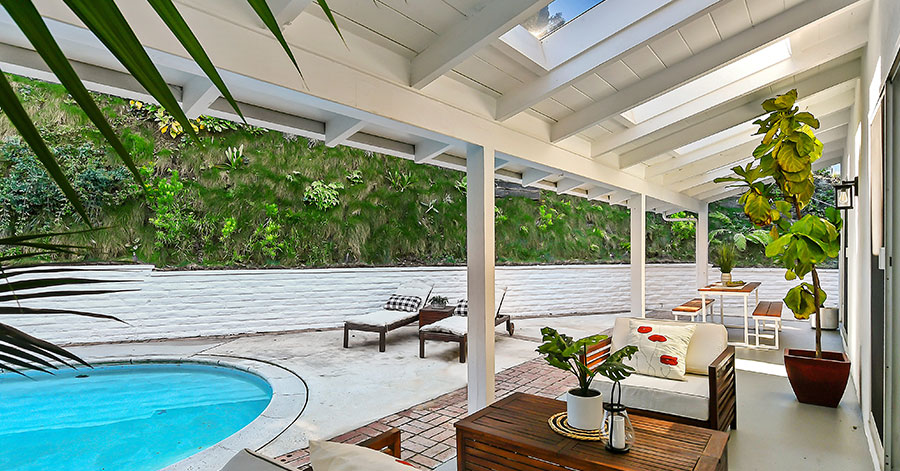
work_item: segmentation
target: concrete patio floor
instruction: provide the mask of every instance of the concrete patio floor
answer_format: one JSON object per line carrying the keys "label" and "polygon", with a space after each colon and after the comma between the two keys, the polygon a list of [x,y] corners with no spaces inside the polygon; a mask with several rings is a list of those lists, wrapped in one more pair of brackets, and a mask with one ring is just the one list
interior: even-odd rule
{"label": "concrete patio floor", "polygon": [[[386,353],[377,352],[377,335],[360,333],[351,338],[350,349],[341,348],[342,332],[337,330],[251,336],[223,339],[197,339],[83,346],[72,349],[89,360],[156,355],[188,357],[196,355],[251,358],[275,363],[302,376],[309,390],[309,402],[299,419],[284,433],[260,451],[275,458],[307,447],[308,439],[352,438],[353,432],[379,420],[421,408],[434,399],[447,395],[439,408],[464,410],[465,398],[466,366],[458,362],[458,344],[428,342],[425,360],[418,357],[417,329],[411,326],[389,333]],[[729,463],[731,470],[873,470],[862,426],[859,404],[851,387],[847,388],[840,408],[830,409],[800,404],[795,400],[784,372],[781,352],[737,348],[739,428],[730,434]],[[534,359],[540,326],[550,325],[572,336],[589,335],[611,327],[617,315],[516,319],[516,336],[511,338],[497,328],[496,367],[498,373]],[[814,334],[806,322],[786,321],[782,336],[784,347],[811,348]],[[836,331],[823,334],[826,350],[841,350],[841,340]],[[534,363],[527,368],[512,369],[497,378],[514,384],[514,372],[549,367]],[[443,450],[438,459],[420,467],[433,468],[456,452]],[[544,383],[545,395],[555,394],[560,384]],[[742,338],[741,330],[729,329],[732,341]],[[666,317],[665,312],[652,317]],[[447,420],[446,428],[455,420]]]}

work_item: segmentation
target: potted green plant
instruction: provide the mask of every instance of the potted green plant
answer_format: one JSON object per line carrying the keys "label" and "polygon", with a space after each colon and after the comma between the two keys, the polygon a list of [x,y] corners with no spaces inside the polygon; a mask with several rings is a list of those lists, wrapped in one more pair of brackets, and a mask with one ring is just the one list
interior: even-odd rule
{"label": "potted green plant", "polygon": [[448,302],[448,298],[443,296],[432,296],[429,301],[432,306],[439,307],[444,307],[446,306]]}
{"label": "potted green plant", "polygon": [[595,335],[576,340],[549,327],[545,327],[541,329],[543,343],[537,348],[537,352],[541,353],[550,365],[575,374],[579,386],[568,391],[566,400],[567,406],[568,423],[574,427],[585,430],[596,430],[601,428],[603,417],[603,398],[600,392],[590,387],[595,375],[600,374],[614,381],[619,381],[629,376],[634,369],[621,362],[626,357],[630,359],[637,350],[636,346],[627,346],[612,354],[602,363],[591,368],[587,363],[588,348],[607,339],[608,335]]}
{"label": "potted green plant", "polygon": [[811,164],[822,156],[823,145],[812,131],[820,126],[814,115],[796,108],[797,90],[764,101],[761,106],[769,114],[753,123],[760,127],[755,135],[763,135],[761,143],[753,152],[754,161],[743,167],[733,167],[736,177],[718,178],[716,182],[737,182],[746,189],[739,200],[747,217],[757,226],[770,228],[773,241],[767,245],[766,254],[786,269],[785,278],[789,280],[803,280],[810,274],[812,283],[803,281],[787,292],[784,302],[797,319],[805,319],[816,313],[815,350],[785,349],[784,361],[789,380],[799,402],[835,407],[839,404],[849,377],[850,365],[848,357],[842,352],[823,352],[821,344],[821,310],[827,295],[822,289],[816,266],[839,255],[842,220],[838,210],[832,207],[826,208],[821,216],[808,211],[815,189]]}
{"label": "potted green plant", "polygon": [[729,243],[722,243],[714,253],[714,260],[721,273],[721,280],[724,284],[732,281],[732,277],[731,273],[734,267],[735,263],[736,250],[734,245]]}

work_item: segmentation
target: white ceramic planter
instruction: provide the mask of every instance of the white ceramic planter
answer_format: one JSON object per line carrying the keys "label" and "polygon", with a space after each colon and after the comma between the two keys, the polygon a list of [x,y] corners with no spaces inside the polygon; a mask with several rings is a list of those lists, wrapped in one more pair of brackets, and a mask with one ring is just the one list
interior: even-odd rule
{"label": "white ceramic planter", "polygon": [[[827,307],[821,309],[822,316],[821,327],[824,330],[837,330],[839,323],[839,308],[835,307]],[[815,329],[815,313],[810,316],[810,325],[812,329]]]}
{"label": "white ceramic planter", "polygon": [[569,425],[584,430],[596,430],[601,428],[603,419],[603,402],[602,395],[598,391],[596,396],[590,397],[584,397],[573,395],[571,389],[566,396],[568,420]]}

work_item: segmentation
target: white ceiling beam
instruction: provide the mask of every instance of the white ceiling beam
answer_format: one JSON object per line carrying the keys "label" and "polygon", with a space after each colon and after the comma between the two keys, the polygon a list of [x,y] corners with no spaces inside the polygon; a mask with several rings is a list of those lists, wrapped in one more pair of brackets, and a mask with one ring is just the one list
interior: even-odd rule
{"label": "white ceiling beam", "polygon": [[803,73],[834,60],[852,60],[866,43],[866,30],[855,30],[849,34],[823,42],[793,58],[781,62],[754,73],[703,96],[592,143],[592,156],[598,157],[613,151],[621,152],[622,148],[628,150],[637,143],[656,132],[674,124],[690,119],[698,114],[733,100],[739,100],[767,86],[771,86],[786,78]]}
{"label": "white ceiling beam", "polygon": [[537,13],[540,9],[549,4],[551,0],[491,0],[479,2],[473,10],[467,13],[467,19],[460,21],[433,41],[428,47],[411,61],[410,86],[417,89],[421,89],[470,57],[518,24]]}
{"label": "white ceiling beam", "polygon": [[698,196],[702,201],[713,202],[739,195],[745,192],[745,190],[741,188],[728,188],[723,185],[721,188],[707,192]]}
{"label": "white ceiling beam", "polygon": [[219,98],[220,93],[216,86],[206,77],[195,77],[187,82],[183,87],[183,102],[182,106],[185,114],[189,119],[194,119],[208,111],[210,105]]}
{"label": "white ceiling beam", "polygon": [[594,201],[606,199],[607,200],[610,195],[615,192],[608,188],[600,186],[596,186],[588,189],[586,197],[590,200]]}
{"label": "white ceiling beam", "polygon": [[672,126],[676,129],[668,129],[656,140],[619,156],[620,169],[636,165],[672,150],[751,120],[763,114],[758,102],[761,95],[766,97],[784,93],[793,88],[797,88],[799,96],[808,96],[855,79],[860,74],[860,62],[855,60],[846,64],[831,68],[799,82],[791,81],[776,89],[770,87],[748,97],[741,106],[723,111],[718,107],[701,114],[703,120],[686,125]]}
{"label": "white ceiling beam", "polygon": [[291,23],[298,18],[303,11],[312,3],[312,0],[288,0],[279,8],[273,8],[273,13],[279,25],[283,28]]}
{"label": "white ceiling beam", "polygon": [[523,171],[522,176],[522,186],[528,187],[534,185],[553,173],[538,169],[529,168]]}
{"label": "white ceiling beam", "polygon": [[505,120],[527,109],[591,73],[600,66],[619,59],[635,49],[645,45],[654,38],[673,30],[683,23],[706,13],[722,0],[676,0],[650,14],[614,35],[599,43],[578,56],[560,65],[547,75],[540,77],[503,94],[498,101],[495,117],[499,120]]}
{"label": "white ceiling beam", "polygon": [[586,182],[569,177],[565,177],[556,182],[556,193],[561,194],[566,193],[586,184]]}
{"label": "white ceiling beam", "polygon": [[609,204],[615,205],[619,205],[624,203],[630,198],[637,194],[626,190],[616,190],[609,195]]}
{"label": "white ceiling beam", "polygon": [[499,170],[505,167],[510,163],[508,160],[495,157],[495,163],[494,167],[495,171]]}
{"label": "white ceiling beam", "polygon": [[417,163],[424,163],[430,161],[450,149],[453,145],[440,142],[428,140],[415,145],[415,154],[414,161]]}
{"label": "white ceiling beam", "polygon": [[[731,129],[736,132],[723,131],[707,138],[710,142],[668,160],[646,167],[645,178],[652,178],[686,166],[721,152],[726,152],[739,146],[760,141],[759,137],[752,134],[758,129],[749,122]],[[849,109],[856,95],[850,89],[847,94],[828,101],[822,105],[813,105],[807,106],[810,100],[818,98],[822,93],[800,101],[799,106],[820,117],[820,129],[815,132],[820,133],[845,124],[849,121]],[[728,137],[712,140],[718,136],[726,133]],[[830,90],[824,93],[829,94]]]}
{"label": "white ceiling beam", "polygon": [[365,124],[363,121],[356,119],[343,116],[338,116],[326,122],[324,144],[328,147],[334,147],[341,144],[345,140],[362,129]]}
{"label": "white ceiling beam", "polygon": [[649,77],[573,113],[554,124],[551,129],[551,141],[555,142],[571,136],[611,117],[642,104],[695,78],[711,72],[767,44],[780,39],[798,30],[858,1],[856,0],[821,0],[816,2],[816,8],[809,8],[809,5],[800,4],[736,35],[722,41]]}

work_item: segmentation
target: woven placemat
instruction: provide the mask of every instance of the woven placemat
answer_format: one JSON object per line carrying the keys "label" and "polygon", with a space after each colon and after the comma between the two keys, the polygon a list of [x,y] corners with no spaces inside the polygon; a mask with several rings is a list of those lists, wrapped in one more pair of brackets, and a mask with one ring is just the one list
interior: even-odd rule
{"label": "woven placemat", "polygon": [[585,441],[602,441],[606,439],[606,434],[599,430],[583,430],[569,425],[567,418],[567,412],[561,412],[551,416],[548,420],[548,424],[553,431],[563,436],[574,439]]}

